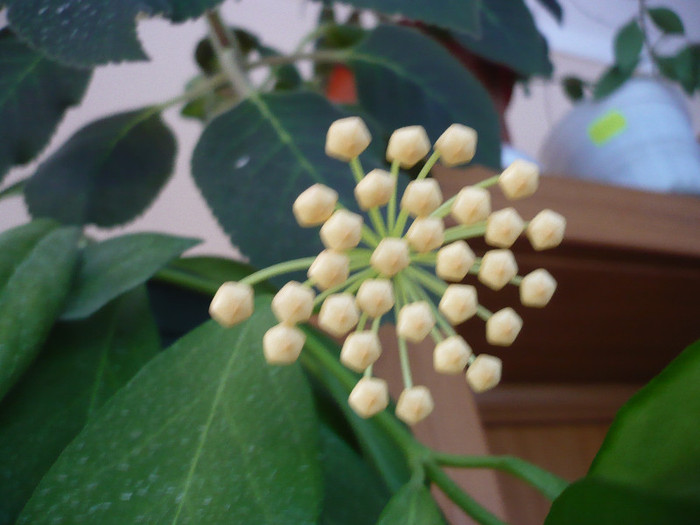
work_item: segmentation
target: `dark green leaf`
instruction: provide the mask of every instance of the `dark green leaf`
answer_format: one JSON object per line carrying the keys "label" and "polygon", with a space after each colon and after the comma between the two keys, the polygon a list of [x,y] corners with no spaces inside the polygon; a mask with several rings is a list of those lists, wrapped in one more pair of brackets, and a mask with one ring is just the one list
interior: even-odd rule
{"label": "dark green leaf", "polygon": [[37,52],[18,40],[8,29],[0,31],[0,181],[10,167],[31,161],[46,145],[66,110],[80,101],[85,91],[91,76],[91,71],[73,69],[51,62]]}
{"label": "dark green leaf", "polygon": [[660,56],[656,56],[656,62],[661,72],[667,77],[680,83],[684,90],[690,95],[697,89],[700,88],[700,45],[697,44],[693,45],[689,45],[680,50],[676,55],[668,57]]}
{"label": "dark green leaf", "polygon": [[0,406],[0,525],[13,523],[36,486],[67,444],[77,435],[89,418],[160,349],[157,330],[150,312],[145,290],[141,288],[130,292],[112,302],[88,320],[75,323],[60,323],[55,327],[37,360]]}
{"label": "dark green leaf", "polygon": [[631,73],[636,67],[639,60],[639,56],[643,46],[644,36],[640,27],[636,20],[633,20],[620,29],[615,38],[614,46],[615,62],[615,66],[620,70],[626,73]]}
{"label": "dark green leaf", "polygon": [[[7,279],[0,293],[0,400],[33,362],[61,309],[69,289],[77,261],[77,243],[81,232],[75,228],[59,228],[38,236],[29,250],[21,248],[8,254],[7,259],[2,253],[2,267],[8,268],[7,260],[12,269],[11,273],[7,272]],[[11,230],[0,235],[0,247],[8,236],[12,237],[17,234]],[[30,229],[34,226],[24,227]]]}
{"label": "dark green leaf", "polygon": [[389,500],[390,494],[378,476],[353,449],[325,425],[320,426],[321,463],[323,470],[325,491],[322,512],[318,523],[322,525],[350,525],[375,523],[381,512]]}
{"label": "dark green leaf", "polygon": [[398,15],[404,18],[415,20],[442,27],[478,35],[480,31],[478,11],[482,0],[432,0],[428,3],[424,0],[345,0],[344,3],[352,5],[358,8],[371,9],[385,14]]}
{"label": "dark green leaf", "polygon": [[390,26],[380,26],[348,54],[349,62],[356,74],[359,99],[361,103],[389,133],[399,127],[416,124],[423,125],[433,141],[452,123],[462,123],[475,128],[479,134],[479,144],[474,162],[500,168],[500,143],[498,117],[488,94],[476,78],[443,48],[433,40],[412,29]]}
{"label": "dark green leaf", "polygon": [[26,185],[25,197],[32,216],[47,216],[69,224],[94,224],[104,227],[118,225],[132,220],[146,209],[154,199],[172,172],[175,153],[175,140],[170,130],[164,125],[155,109],[147,109],[112,116],[93,122],[76,133],[56,152],[37,168],[36,172]]}
{"label": "dark green leaf", "polygon": [[684,34],[684,27],[681,19],[673,10],[663,7],[658,7],[656,8],[649,8],[647,11],[654,24],[663,32],[671,34]]}
{"label": "dark green leaf", "polygon": [[318,459],[317,426],[309,391],[298,365],[272,368],[263,360],[261,346],[262,335],[275,321],[269,309],[269,297],[256,300],[256,313],[246,322],[231,329],[223,329],[213,322],[204,324],[151,361],[138,375],[106,404],[62,454],[41,483],[23,511],[18,523],[98,523],[102,524],[147,523],[217,523],[295,525],[315,523],[322,497]]}
{"label": "dark green leaf", "polygon": [[605,71],[605,72],[597,82],[593,89],[593,97],[597,100],[605,97],[611,94],[626,82],[632,76],[630,71],[625,72],[616,67],[612,67]]}
{"label": "dark green leaf", "polygon": [[0,294],[8,283],[10,278],[17,268],[31,252],[39,241],[58,226],[55,222],[47,220],[37,220],[0,233]]}
{"label": "dark green leaf", "polygon": [[446,525],[444,519],[438,507],[427,488],[421,484],[411,482],[407,484],[394,495],[381,515],[377,525]]}
{"label": "dark green leaf", "polygon": [[[480,3],[480,20],[483,33],[478,37],[456,32],[452,35],[459,44],[473,53],[493,62],[504,65],[526,78],[535,75],[550,76],[553,68],[549,59],[547,42],[538,30],[530,11],[522,0],[489,0]],[[455,55],[459,56],[460,50],[454,50]]]}
{"label": "dark green leaf", "polygon": [[544,525],[663,525],[667,524],[680,525],[696,525],[700,518],[700,506],[697,500],[689,501],[670,495],[662,495],[615,483],[594,477],[586,477],[570,486],[554,503]]}
{"label": "dark green leaf", "polygon": [[299,228],[292,214],[292,204],[299,194],[314,183],[325,183],[337,190],[346,204],[352,208],[354,182],[348,166],[324,155],[325,133],[333,121],[344,116],[319,95],[304,92],[284,93],[280,92],[252,97],[212,121],[204,131],[193,153],[192,166],[193,176],[214,214],[234,243],[256,266],[264,267],[274,263],[316,253],[322,248],[317,229]]}
{"label": "dark green leaf", "polygon": [[136,33],[136,18],[143,16],[163,15],[174,21],[181,21],[201,15],[205,10],[219,4],[223,0],[122,0],[118,2],[106,2],[102,0],[68,0],[60,2],[53,0],[4,0],[9,8],[8,15],[10,26],[25,39],[45,54],[62,62],[83,67],[127,60],[141,60],[147,58],[142,49]]}
{"label": "dark green leaf", "polygon": [[569,99],[573,101],[577,101],[582,99],[584,95],[583,86],[583,81],[579,78],[568,76],[563,79],[563,88],[565,92]]}
{"label": "dark green leaf", "polygon": [[81,260],[72,289],[61,317],[66,320],[85,318],[98,310],[114,298],[144,282],[170,261],[199,242],[198,240],[153,233],[137,233],[122,236],[87,246],[83,251]]}

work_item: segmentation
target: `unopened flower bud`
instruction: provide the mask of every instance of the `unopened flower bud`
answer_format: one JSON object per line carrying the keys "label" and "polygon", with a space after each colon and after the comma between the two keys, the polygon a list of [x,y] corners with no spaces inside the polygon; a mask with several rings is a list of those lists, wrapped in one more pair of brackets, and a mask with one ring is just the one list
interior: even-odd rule
{"label": "unopened flower bud", "polygon": [[326,140],[325,151],[328,156],[344,161],[348,161],[360,155],[367,147],[371,141],[371,135],[364,122],[360,117],[348,117],[337,120],[331,124],[327,133]]}
{"label": "unopened flower bud", "polygon": [[436,265],[436,275],[442,279],[452,281],[461,281],[466,275],[474,263],[475,259],[474,253],[469,247],[465,241],[459,240],[443,247],[437,252]]}
{"label": "unopened flower bud", "polygon": [[524,228],[524,222],[520,216],[514,208],[505,208],[491,214],[488,218],[484,240],[487,244],[503,248],[507,248],[511,246],[522,232]]}
{"label": "unopened flower bud", "polygon": [[268,363],[280,365],[290,364],[296,361],[305,343],[305,335],[301,330],[296,327],[285,324],[278,324],[267,331],[263,337],[263,349],[265,358]]}
{"label": "unopened flower bud", "polygon": [[459,124],[451,124],[446,130],[438,139],[433,148],[441,154],[440,161],[447,166],[453,166],[469,162],[474,156],[476,150],[477,140],[477,132],[472,128]]}
{"label": "unopened flower bud", "polygon": [[511,200],[523,198],[531,195],[538,189],[539,175],[539,169],[536,164],[521,159],[517,159],[510,164],[499,176],[498,183],[504,195]]}
{"label": "unopened flower bud", "polygon": [[357,201],[361,209],[364,210],[387,204],[389,202],[394,191],[395,183],[394,179],[390,173],[386,171],[378,169],[374,169],[358,182],[355,188],[354,193]]}
{"label": "unopened flower bud", "polygon": [[495,290],[499,290],[505,286],[512,278],[516,276],[518,268],[514,256],[510,250],[501,249],[499,250],[491,250],[485,253],[482,259],[478,274],[478,279],[487,286]]}
{"label": "unopened flower bud", "polygon": [[397,160],[402,168],[409,168],[413,166],[427,155],[431,147],[429,139],[423,127],[421,126],[409,126],[395,130],[391,136],[388,145],[386,155],[387,160],[391,162]]}
{"label": "unopened flower bud", "polygon": [[377,334],[371,331],[352,332],[346,339],[341,350],[340,359],[343,364],[349,368],[357,372],[363,372],[367,367],[375,362],[381,354],[382,349]]}
{"label": "unopened flower bud", "polygon": [[307,321],[311,316],[313,309],[314,292],[309,288],[295,281],[290,281],[282,287],[272,300],[271,307],[273,312],[279,321],[290,324],[294,324]]}
{"label": "unopened flower bud", "polygon": [[438,343],[434,349],[433,358],[434,369],[439,373],[450,374],[461,373],[467,364],[469,359],[472,354],[472,349],[461,336],[451,336]]}
{"label": "unopened flower bud", "polygon": [[566,226],[566,221],[563,216],[551,210],[545,209],[538,213],[530,222],[527,228],[526,233],[531,244],[535,250],[542,250],[556,247],[562,242]]}
{"label": "unopened flower bud", "polygon": [[519,288],[521,303],[526,306],[533,307],[543,307],[547,305],[556,290],[557,285],[556,280],[552,277],[550,273],[543,269],[537,269],[525,276],[521,282]]}
{"label": "unopened flower bud", "polygon": [[409,248],[407,243],[404,239],[392,238],[384,238],[374,250],[370,259],[371,266],[381,274],[388,277],[395,275],[410,264]]}
{"label": "unopened flower bud", "polygon": [[482,354],[476,357],[469,367],[466,373],[466,380],[472,390],[476,393],[481,393],[495,387],[500,381],[501,377],[502,363],[500,359],[494,356]]}
{"label": "unopened flower bud", "polygon": [[334,336],[339,337],[344,335],[354,327],[356,326],[359,320],[359,312],[354,300],[354,296],[350,293],[330,294],[322,304],[319,314],[319,325],[327,332]]}
{"label": "unopened flower bud", "polygon": [[405,235],[411,247],[418,252],[423,253],[428,252],[440,247],[444,241],[444,224],[442,219],[437,217],[417,217]]}
{"label": "unopened flower bud", "polygon": [[477,297],[477,293],[475,287],[470,285],[452,284],[447,287],[439,303],[439,310],[452,325],[457,325],[472,317],[476,313],[478,304]]}
{"label": "unopened flower bud", "polygon": [[293,205],[293,213],[299,225],[303,227],[315,226],[321,224],[329,218],[333,212],[337,203],[338,195],[336,191],[322,184],[314,184],[298,196]]}
{"label": "unopened flower bud", "polygon": [[210,304],[209,311],[210,316],[220,324],[225,327],[230,327],[248,318],[252,315],[254,307],[253,301],[254,293],[252,287],[248,284],[237,282],[225,282],[219,288]]}
{"label": "unopened flower bud", "polygon": [[307,273],[308,277],[321,289],[327,289],[341,284],[347,280],[349,273],[349,259],[347,255],[343,253],[331,250],[323,250],[316,258],[310,267]]}
{"label": "unopened flower bud", "polygon": [[434,403],[431,394],[427,387],[423,386],[415,386],[404,390],[401,394],[397,403],[395,412],[397,417],[408,424],[413,425],[425,419],[434,409]]}
{"label": "unopened flower bud", "polygon": [[363,282],[358,290],[356,297],[356,303],[363,312],[373,318],[377,318],[388,312],[393,306],[395,301],[392,282],[386,279],[368,279]]}
{"label": "unopened flower bud", "polygon": [[357,246],[361,240],[362,232],[363,220],[362,216],[344,209],[341,209],[334,212],[332,216],[324,223],[320,230],[320,236],[323,243],[327,248],[339,251],[345,251],[353,248]]}
{"label": "unopened flower bud", "polygon": [[435,319],[428,303],[423,300],[418,302],[410,303],[402,307],[398,315],[396,330],[398,336],[412,342],[421,342],[430,332],[435,324]]}
{"label": "unopened flower bud", "polygon": [[500,310],[492,315],[486,322],[486,338],[489,344],[500,346],[509,346],[514,342],[522,327],[523,322],[519,315],[511,308],[507,307]]}
{"label": "unopened flower bud", "polygon": [[403,194],[400,204],[401,208],[409,212],[412,216],[419,217],[423,217],[428,215],[438,208],[442,202],[443,197],[439,185],[435,179],[422,179],[411,181],[407,186]]}
{"label": "unopened flower bud", "polygon": [[357,415],[363,418],[368,418],[382,411],[388,406],[389,399],[388,388],[385,380],[377,378],[361,378],[351,392],[348,401],[349,405]]}
{"label": "unopened flower bud", "polygon": [[491,201],[489,192],[483,188],[475,187],[464,187],[458,194],[451,208],[451,214],[454,219],[461,224],[466,225],[471,225],[484,220],[488,217],[491,212]]}

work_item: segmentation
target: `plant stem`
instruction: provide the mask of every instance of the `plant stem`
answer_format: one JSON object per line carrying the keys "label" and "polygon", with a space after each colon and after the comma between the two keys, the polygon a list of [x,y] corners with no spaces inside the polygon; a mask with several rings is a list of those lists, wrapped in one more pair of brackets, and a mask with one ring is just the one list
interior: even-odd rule
{"label": "plant stem", "polygon": [[224,73],[219,73],[209,78],[208,78],[200,84],[185,92],[177,96],[163,102],[157,105],[160,110],[164,110],[174,105],[184,102],[188,102],[207,94],[226,83],[228,79]]}
{"label": "plant stem", "polygon": [[215,10],[207,11],[206,18],[209,29],[209,37],[222,69],[233,89],[240,97],[248,97],[253,91],[252,87],[241,65],[241,60],[236,38],[225,25],[221,19],[219,13]]}
{"label": "plant stem", "polygon": [[253,285],[270,278],[290,272],[308,269],[317,257],[307,257],[303,258],[279,263],[258,271],[243,278],[240,282],[246,284]]}
{"label": "plant stem", "polygon": [[281,55],[265,57],[259,59],[254,62],[247,64],[246,69],[251,70],[268,66],[277,66],[284,65],[306,60],[317,62],[332,62],[330,63],[340,62],[346,59],[348,55],[348,51],[326,50],[320,50],[312,52],[300,52],[287,55]]}
{"label": "plant stem", "polygon": [[484,221],[469,226],[463,225],[454,226],[445,230],[444,237],[444,243],[447,243],[462,239],[468,239],[483,236],[486,230],[486,222]]}
{"label": "plant stem", "polygon": [[391,173],[393,180],[393,191],[387,209],[387,229],[393,232],[396,219],[397,190],[399,166],[399,161],[393,160],[391,167]]}

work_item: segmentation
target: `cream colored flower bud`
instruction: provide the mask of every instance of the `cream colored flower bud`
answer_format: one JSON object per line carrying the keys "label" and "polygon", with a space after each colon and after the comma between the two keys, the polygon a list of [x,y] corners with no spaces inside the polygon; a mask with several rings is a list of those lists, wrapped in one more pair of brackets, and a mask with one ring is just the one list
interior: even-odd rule
{"label": "cream colored flower bud", "polygon": [[523,198],[531,195],[537,190],[539,181],[539,169],[536,164],[521,159],[517,159],[510,164],[500,175],[498,181],[499,186],[506,197],[511,200]]}
{"label": "cream colored flower bud", "polygon": [[320,230],[320,236],[323,243],[327,248],[339,251],[344,251],[349,250],[357,246],[361,240],[362,232],[363,220],[362,216],[344,209],[341,209],[334,212],[332,216],[324,223]]}
{"label": "cream colored flower bud", "polygon": [[311,316],[313,309],[314,294],[313,290],[295,281],[290,281],[282,287],[272,300],[271,307],[273,312],[279,321],[290,324],[294,324],[307,321]]}
{"label": "cream colored flower bud", "polygon": [[344,161],[348,161],[360,155],[367,147],[371,141],[371,135],[364,122],[361,118],[355,116],[337,120],[331,124],[327,133],[326,140],[325,151],[328,156]]}
{"label": "cream colored flower bud", "polygon": [[488,217],[485,235],[485,242],[490,245],[503,248],[507,248],[511,246],[522,232],[524,228],[524,222],[520,216],[514,208],[505,208],[493,213]]}
{"label": "cream colored flower bud", "polygon": [[492,315],[486,322],[486,338],[489,344],[500,346],[509,346],[514,342],[522,327],[523,322],[519,315],[511,308],[507,307],[500,310]]}
{"label": "cream colored flower bud", "polygon": [[351,333],[346,339],[341,350],[340,359],[343,364],[349,368],[357,372],[363,372],[367,367],[375,362],[381,354],[382,349],[377,334],[371,331],[361,331]]}
{"label": "cream colored flower bud", "polygon": [[458,193],[456,198],[452,205],[451,212],[452,217],[458,222],[464,225],[471,225],[481,221],[486,220],[491,212],[491,200],[489,192],[483,188],[473,187],[465,187]]}
{"label": "cream colored flower bud", "polygon": [[323,250],[316,258],[310,267],[307,273],[308,277],[313,280],[314,284],[322,289],[327,289],[341,284],[347,280],[349,273],[349,259],[347,255],[343,253],[331,250]]}
{"label": "cream colored flower bud", "polygon": [[519,286],[520,298],[522,304],[530,307],[543,307],[547,305],[556,290],[557,284],[556,280],[544,269],[537,269],[525,276]]}
{"label": "cream colored flower bud", "polygon": [[375,207],[384,205],[389,202],[394,191],[395,183],[393,176],[389,172],[379,169],[374,169],[367,174],[355,187],[354,194],[359,205],[362,210],[367,210]]}
{"label": "cream colored flower bud", "polygon": [[393,306],[395,301],[392,282],[386,279],[368,279],[363,282],[358,290],[356,297],[356,303],[363,312],[373,318],[379,317],[388,312]]}
{"label": "cream colored flower bud", "polygon": [[476,393],[480,393],[488,390],[496,386],[500,381],[501,377],[502,363],[500,359],[494,356],[485,354],[481,354],[470,364],[466,374],[466,380],[472,390]]}
{"label": "cream colored flower bud", "polygon": [[435,319],[428,303],[423,300],[418,302],[410,303],[402,307],[398,315],[396,330],[398,336],[412,342],[421,342],[430,332],[435,324]]}
{"label": "cream colored flower bud", "polygon": [[210,304],[209,311],[210,316],[220,324],[225,327],[230,327],[248,318],[252,315],[254,308],[253,300],[254,296],[253,288],[250,285],[238,282],[225,282],[219,288]]}
{"label": "cream colored flower bud", "polygon": [[482,259],[478,274],[478,279],[487,286],[495,290],[499,290],[509,283],[512,278],[516,276],[518,268],[514,256],[510,250],[501,249],[499,250],[491,250],[485,253]]}
{"label": "cream colored flower bud", "polygon": [[538,213],[530,222],[526,231],[527,236],[535,250],[542,250],[556,247],[562,242],[566,226],[566,219],[561,215],[551,210],[545,209]]}
{"label": "cream colored flower bud", "polygon": [[452,284],[447,287],[439,303],[439,310],[451,324],[457,325],[474,316],[477,310],[478,305],[476,288],[470,285]]}
{"label": "cream colored flower bud", "polygon": [[268,363],[280,365],[290,364],[296,361],[305,343],[305,335],[301,330],[296,327],[285,324],[278,324],[267,331],[263,337],[263,349],[265,358]]}
{"label": "cream colored flower bud", "polygon": [[438,343],[434,349],[433,358],[433,362],[434,368],[437,372],[447,374],[456,374],[462,372],[472,354],[472,349],[461,336],[451,336]]}
{"label": "cream colored flower bud", "polygon": [[427,387],[423,386],[414,386],[404,390],[401,394],[397,403],[395,412],[397,417],[408,424],[413,425],[425,419],[434,409],[434,403],[431,394]]}
{"label": "cream colored flower bud", "polygon": [[322,184],[314,184],[298,196],[293,205],[293,213],[299,225],[303,227],[315,226],[321,224],[329,218],[333,212],[337,203],[338,195],[336,191]]}
{"label": "cream colored flower bud", "polygon": [[334,336],[339,337],[344,335],[349,331],[356,326],[359,320],[359,312],[354,300],[354,296],[350,293],[330,294],[322,304],[319,314],[319,324],[325,331]]}
{"label": "cream colored flower bud", "polygon": [[474,253],[464,240],[459,240],[441,248],[437,253],[436,266],[436,275],[444,280],[455,281],[461,281],[466,275],[474,263],[475,259]]}
{"label": "cream colored flower bud", "polygon": [[444,241],[444,224],[442,219],[437,217],[417,217],[405,235],[411,247],[418,252],[423,253],[431,251],[440,247]]}
{"label": "cream colored flower bud", "polygon": [[387,160],[391,162],[397,160],[402,168],[409,168],[413,166],[422,159],[429,153],[431,146],[428,136],[422,126],[410,126],[396,129],[390,137],[386,153]]}
{"label": "cream colored flower bud", "polygon": [[472,128],[459,124],[452,124],[438,139],[435,143],[434,149],[440,153],[440,161],[447,166],[453,166],[469,162],[474,156],[476,150],[477,140],[477,132]]}
{"label": "cream colored flower bud", "polygon": [[352,390],[348,399],[348,403],[355,413],[362,418],[368,418],[382,411],[388,406],[389,396],[387,384],[384,380],[377,378],[362,378]]}
{"label": "cream colored flower bud", "polygon": [[443,197],[439,185],[435,179],[422,179],[411,181],[407,186],[402,197],[400,204],[401,208],[407,210],[413,217],[423,217],[428,215],[441,205]]}
{"label": "cream colored flower bud", "polygon": [[392,238],[383,238],[375,249],[370,259],[371,266],[381,274],[388,277],[395,275],[410,264],[409,248],[407,243],[404,239]]}

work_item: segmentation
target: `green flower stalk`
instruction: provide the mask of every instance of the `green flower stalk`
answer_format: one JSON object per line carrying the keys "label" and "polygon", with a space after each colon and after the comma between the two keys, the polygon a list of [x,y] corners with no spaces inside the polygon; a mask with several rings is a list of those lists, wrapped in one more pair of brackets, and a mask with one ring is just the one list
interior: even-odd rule
{"label": "green flower stalk", "polygon": [[[252,315],[253,295],[252,285],[270,277],[305,269],[309,280],[303,283],[290,281],[273,298],[272,309],[279,322],[263,338],[263,352],[269,364],[284,365],[296,361],[305,344],[305,334],[297,325],[308,321],[315,307],[320,306],[318,325],[334,337],[346,337],[339,360],[348,368],[364,374],[349,396],[349,404],[360,417],[368,418],[386,409],[389,397],[386,381],[373,376],[372,365],[383,356],[378,330],[384,315],[395,310],[397,347],[405,387],[396,405],[396,416],[413,426],[431,413],[434,403],[428,387],[413,384],[408,347],[430,336],[435,343],[433,361],[436,372],[448,374],[463,373],[473,392],[482,392],[497,386],[501,376],[501,360],[488,354],[475,354],[471,346],[453,328],[476,316],[484,322],[488,344],[499,346],[511,346],[524,324],[513,308],[507,307],[493,313],[478,302],[478,291],[472,284],[458,284],[471,273],[486,287],[499,290],[509,284],[519,286],[523,306],[543,308],[555,292],[556,281],[545,269],[538,269],[524,277],[517,275],[518,267],[510,247],[524,231],[536,251],[556,247],[563,239],[566,219],[551,210],[544,210],[527,223],[512,207],[493,212],[488,188],[497,184],[508,199],[526,198],[537,190],[539,175],[536,165],[518,159],[499,175],[463,189],[445,202],[437,180],[426,178],[436,161],[451,167],[469,162],[475,154],[477,133],[466,125],[452,124],[437,141],[416,180],[409,183],[398,204],[396,184],[399,168],[410,168],[428,156],[431,146],[425,130],[418,125],[398,129],[391,135],[386,155],[392,171],[374,170],[365,175],[358,157],[371,142],[371,135],[359,116],[336,120],[328,130],[325,151],[329,156],[348,162],[356,182],[355,196],[360,208],[368,213],[370,224],[338,203],[338,192],[322,184],[315,184],[303,192],[294,203],[292,213],[301,227],[320,227],[320,237],[326,249],[317,256],[282,263],[255,273],[238,282],[223,283],[210,305],[210,315],[224,326],[233,326]],[[478,258],[465,240],[482,236],[493,249]],[[443,219],[450,214],[459,225],[446,229]]]}

